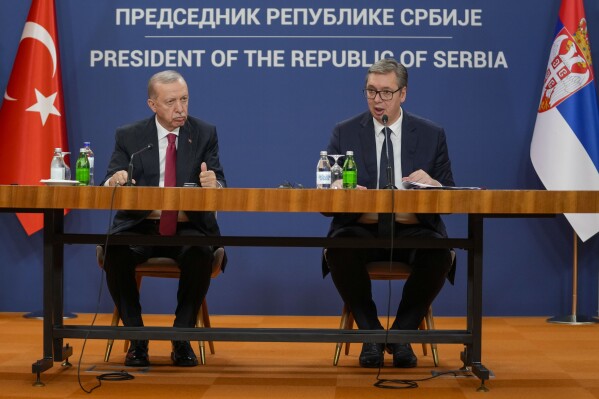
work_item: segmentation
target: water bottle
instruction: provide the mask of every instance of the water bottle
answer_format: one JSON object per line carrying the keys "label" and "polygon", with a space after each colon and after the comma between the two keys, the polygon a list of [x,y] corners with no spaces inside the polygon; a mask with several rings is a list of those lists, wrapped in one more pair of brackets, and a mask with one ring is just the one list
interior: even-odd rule
{"label": "water bottle", "polygon": [[353,151],[347,151],[343,167],[343,188],[355,189],[357,186],[357,166],[354,159]]}
{"label": "water bottle", "polygon": [[84,146],[87,153],[87,157],[89,162],[89,185],[95,185],[94,176],[94,154],[90,147],[90,142],[84,142]]}
{"label": "water bottle", "polygon": [[50,179],[55,180],[65,180],[65,166],[64,162],[61,148],[55,148],[53,157],[51,163],[50,167],[51,171],[50,175]]}
{"label": "water bottle", "polygon": [[76,163],[76,179],[79,183],[79,185],[90,185],[90,164],[87,155],[87,151],[85,148],[81,148],[80,151],[79,156]]}
{"label": "water bottle", "polygon": [[320,151],[320,158],[317,164],[316,183],[316,189],[327,189],[331,187],[331,167],[327,155],[327,151]]}

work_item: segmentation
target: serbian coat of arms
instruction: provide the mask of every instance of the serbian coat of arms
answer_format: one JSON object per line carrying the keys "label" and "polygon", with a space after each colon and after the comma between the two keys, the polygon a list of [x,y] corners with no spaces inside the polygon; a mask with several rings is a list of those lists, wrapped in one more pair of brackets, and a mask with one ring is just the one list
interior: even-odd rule
{"label": "serbian coat of arms", "polygon": [[551,48],[548,67],[546,72],[542,96],[538,112],[544,112],[558,105],[593,80],[593,75],[586,21],[583,17],[579,23],[576,31],[572,36],[565,27],[559,31]]}

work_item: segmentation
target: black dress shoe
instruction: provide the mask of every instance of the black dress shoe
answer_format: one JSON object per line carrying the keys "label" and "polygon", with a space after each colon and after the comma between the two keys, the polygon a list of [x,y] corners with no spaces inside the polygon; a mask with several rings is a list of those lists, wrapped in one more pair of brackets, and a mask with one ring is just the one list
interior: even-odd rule
{"label": "black dress shoe", "polygon": [[142,367],[146,367],[150,365],[149,357],[148,352],[148,340],[133,340],[130,342],[130,346],[126,356],[125,362],[125,366]]}
{"label": "black dress shoe", "polygon": [[392,349],[393,357],[393,366],[400,368],[412,368],[417,366],[417,358],[414,353],[410,344],[402,344],[396,343],[390,345]]}
{"label": "black dress shoe", "polygon": [[190,341],[172,341],[173,346],[173,350],[171,354],[171,358],[174,366],[186,367],[190,367],[197,366],[198,362],[197,358],[189,342]]}
{"label": "black dress shoe", "polygon": [[384,344],[372,343],[364,343],[362,350],[359,357],[359,363],[361,367],[368,368],[377,368],[383,365],[384,359]]}

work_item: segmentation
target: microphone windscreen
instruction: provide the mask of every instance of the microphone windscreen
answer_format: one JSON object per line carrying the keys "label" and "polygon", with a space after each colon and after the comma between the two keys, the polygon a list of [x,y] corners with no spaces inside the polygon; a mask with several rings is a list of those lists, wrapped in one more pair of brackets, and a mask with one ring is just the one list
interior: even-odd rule
{"label": "microphone windscreen", "polygon": [[384,125],[385,124],[386,125],[388,121],[388,117],[385,113],[382,117],[382,121]]}

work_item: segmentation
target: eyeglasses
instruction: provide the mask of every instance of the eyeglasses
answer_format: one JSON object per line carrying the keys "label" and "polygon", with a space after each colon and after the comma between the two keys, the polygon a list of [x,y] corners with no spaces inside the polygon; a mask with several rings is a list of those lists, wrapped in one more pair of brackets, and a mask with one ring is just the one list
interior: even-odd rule
{"label": "eyeglasses", "polygon": [[363,90],[364,95],[368,99],[375,99],[377,94],[380,96],[381,100],[386,101],[388,101],[392,99],[394,94],[395,93],[401,90],[402,89],[401,87],[394,91],[386,90],[364,89]]}

